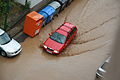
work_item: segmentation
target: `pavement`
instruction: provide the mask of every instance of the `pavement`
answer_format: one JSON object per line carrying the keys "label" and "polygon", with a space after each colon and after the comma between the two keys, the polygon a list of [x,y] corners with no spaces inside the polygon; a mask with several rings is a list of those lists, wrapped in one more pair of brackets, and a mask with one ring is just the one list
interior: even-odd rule
{"label": "pavement", "polygon": [[[35,36],[34,38],[28,37],[22,33],[18,40],[20,40],[23,49],[20,55],[17,56],[13,58],[5,58],[0,56],[0,80],[95,80],[95,76],[97,68],[103,63],[106,58],[110,55],[113,48],[114,42],[115,36],[116,38],[116,33],[118,29],[119,13],[120,8],[119,3],[115,0],[73,0],[75,1],[62,12],[58,15],[60,16],[54,18],[54,20],[43,28],[42,29],[39,35]],[[63,52],[63,54],[57,56],[51,55],[45,52],[40,46],[49,36],[48,34],[50,33],[59,27],[63,22],[70,22],[77,26],[78,28],[78,33],[74,40],[71,43]]]}

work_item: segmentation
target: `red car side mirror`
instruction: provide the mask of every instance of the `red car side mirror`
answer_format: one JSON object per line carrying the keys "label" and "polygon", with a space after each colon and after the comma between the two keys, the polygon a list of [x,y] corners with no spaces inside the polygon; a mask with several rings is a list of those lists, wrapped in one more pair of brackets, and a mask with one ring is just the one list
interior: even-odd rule
{"label": "red car side mirror", "polygon": [[51,36],[50,32],[49,35],[50,36]]}
{"label": "red car side mirror", "polygon": [[49,36],[50,36],[55,32],[51,32],[50,34],[49,32]]}

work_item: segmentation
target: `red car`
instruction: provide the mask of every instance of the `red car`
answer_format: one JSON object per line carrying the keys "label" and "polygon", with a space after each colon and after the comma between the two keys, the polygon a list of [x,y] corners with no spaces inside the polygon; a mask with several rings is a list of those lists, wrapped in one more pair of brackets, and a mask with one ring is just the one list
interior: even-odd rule
{"label": "red car", "polygon": [[58,29],[53,32],[52,32],[51,36],[49,33],[50,37],[44,42],[43,48],[49,53],[54,54],[60,54],[63,50],[71,41],[76,35],[77,33],[77,27],[70,23],[66,22],[65,23],[61,25]]}

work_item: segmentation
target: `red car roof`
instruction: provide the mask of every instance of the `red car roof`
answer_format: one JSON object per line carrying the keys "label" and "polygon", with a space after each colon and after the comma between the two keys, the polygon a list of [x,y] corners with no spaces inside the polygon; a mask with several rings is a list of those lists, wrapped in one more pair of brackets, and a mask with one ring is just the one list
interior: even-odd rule
{"label": "red car roof", "polygon": [[75,27],[73,24],[66,22],[62,25],[72,28]]}
{"label": "red car roof", "polygon": [[66,31],[66,32],[70,32],[71,30],[71,28],[65,26],[61,26],[60,29]]}
{"label": "red car roof", "polygon": [[66,22],[61,26],[59,27],[61,28],[59,28],[55,31],[65,36],[68,36],[68,34],[71,30],[74,26],[75,27],[73,24]]}
{"label": "red car roof", "polygon": [[67,32],[63,30],[59,29],[55,31],[65,36],[68,36],[68,32]]}

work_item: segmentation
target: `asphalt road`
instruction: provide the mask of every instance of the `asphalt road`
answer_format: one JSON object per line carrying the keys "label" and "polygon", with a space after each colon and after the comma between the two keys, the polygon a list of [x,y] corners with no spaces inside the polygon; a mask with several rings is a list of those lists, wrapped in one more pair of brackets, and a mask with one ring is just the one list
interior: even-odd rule
{"label": "asphalt road", "polygon": [[[95,74],[97,69],[103,62],[111,53],[117,29],[118,29],[119,13],[120,8],[119,3],[115,0],[73,0],[75,1],[62,12],[60,13],[58,17],[55,17],[55,19],[45,27],[41,30],[40,34],[33,38],[27,37],[21,44],[23,49],[20,55],[17,56],[13,58],[5,58],[0,56],[0,80],[94,80],[95,78]],[[77,26],[78,28],[78,33],[76,37],[72,42],[63,52],[63,54],[56,56],[51,55],[45,52],[40,46],[48,37],[49,35],[47,34],[58,28],[63,22],[70,22]]]}

